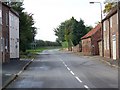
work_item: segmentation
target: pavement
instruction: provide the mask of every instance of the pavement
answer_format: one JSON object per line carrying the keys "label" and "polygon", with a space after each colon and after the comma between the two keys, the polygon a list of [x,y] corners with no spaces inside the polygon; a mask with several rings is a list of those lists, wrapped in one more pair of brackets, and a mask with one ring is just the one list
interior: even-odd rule
{"label": "pavement", "polygon": [[[106,58],[101,56],[95,55],[97,56],[84,56],[82,52],[74,52],[68,51],[70,52],[80,56],[83,56],[85,58],[89,58],[101,61],[104,63],[105,63],[112,67],[119,68],[120,68],[119,64],[120,62],[119,63],[120,60],[115,60],[110,58]],[[66,50],[65,52],[67,52]]]}
{"label": "pavement", "polygon": [[6,87],[14,80],[18,77],[18,75],[22,73],[32,61],[33,60],[12,60],[8,63],[3,63],[2,66],[2,89]]}
{"label": "pavement", "polygon": [[38,88],[38,90],[42,88],[42,90],[45,88],[49,88],[52,90],[56,90],[63,89],[63,90],[67,88],[75,90],[118,90],[118,70],[117,68],[113,68],[105,64],[100,61],[93,58],[88,58],[83,56],[79,56],[74,54],[70,52],[63,52],[56,49],[52,49],[54,50],[46,50],[39,54],[35,60],[30,64],[24,72],[20,74],[18,78],[6,87],[6,90],[9,89],[13,90],[17,88],[17,89],[21,88],[27,90],[31,90],[35,88]]}

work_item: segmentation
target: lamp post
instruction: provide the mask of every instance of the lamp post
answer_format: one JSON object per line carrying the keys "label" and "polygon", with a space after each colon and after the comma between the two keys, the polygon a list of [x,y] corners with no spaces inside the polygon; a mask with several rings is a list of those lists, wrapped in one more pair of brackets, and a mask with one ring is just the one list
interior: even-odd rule
{"label": "lamp post", "polygon": [[90,2],[90,4],[100,3],[98,4],[100,4],[101,14],[101,22],[102,20],[102,3],[100,2]]}
{"label": "lamp post", "polygon": [[101,17],[101,37],[102,41],[101,39],[102,43],[102,56],[104,56],[104,49],[103,44],[104,46],[103,37],[103,30],[102,19],[102,15],[103,17],[102,12],[102,3],[100,2],[88,2],[91,4],[95,4],[96,3],[100,4]]}

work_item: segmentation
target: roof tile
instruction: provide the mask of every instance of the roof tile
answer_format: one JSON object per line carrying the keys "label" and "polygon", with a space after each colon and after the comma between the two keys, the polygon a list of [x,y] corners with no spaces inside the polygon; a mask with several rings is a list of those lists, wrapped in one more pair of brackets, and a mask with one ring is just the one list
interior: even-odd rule
{"label": "roof tile", "polygon": [[99,30],[101,29],[101,23],[99,24],[94,28],[81,38],[81,39],[85,39],[92,36],[94,34]]}

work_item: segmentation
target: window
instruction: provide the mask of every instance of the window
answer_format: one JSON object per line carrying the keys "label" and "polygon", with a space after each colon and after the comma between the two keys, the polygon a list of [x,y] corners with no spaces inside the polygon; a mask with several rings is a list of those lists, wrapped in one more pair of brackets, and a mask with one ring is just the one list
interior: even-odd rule
{"label": "window", "polygon": [[104,48],[106,51],[106,45],[107,47],[106,42],[106,36],[104,32]]}
{"label": "window", "polygon": [[110,19],[110,26],[112,29],[112,16]]}
{"label": "window", "polygon": [[118,12],[117,15],[117,25],[119,20],[118,19]]}
{"label": "window", "polygon": [[107,35],[107,43],[106,47],[109,51],[109,35]]}
{"label": "window", "polygon": [[8,26],[8,13],[6,13],[6,26]]}
{"label": "window", "polygon": [[8,39],[6,39],[6,44],[5,48],[8,53]]}
{"label": "window", "polygon": [[2,10],[0,8],[0,24],[2,24]]}
{"label": "window", "polygon": [[104,20],[103,27],[104,31],[106,31],[106,24]]}
{"label": "window", "polygon": [[0,49],[2,53],[4,50],[4,38],[1,37],[0,40],[1,43],[0,48],[2,49]]}
{"label": "window", "polygon": [[9,22],[10,28],[12,26],[11,22],[12,24],[12,17],[10,13],[9,21],[10,19],[10,24]]}

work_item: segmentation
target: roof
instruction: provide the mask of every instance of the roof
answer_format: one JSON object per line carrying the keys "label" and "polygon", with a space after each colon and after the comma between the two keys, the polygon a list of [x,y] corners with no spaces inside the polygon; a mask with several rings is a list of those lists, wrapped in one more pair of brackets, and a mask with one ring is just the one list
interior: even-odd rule
{"label": "roof", "polygon": [[19,17],[19,16],[18,12],[13,9],[13,8],[6,4],[2,2],[2,5],[7,6],[5,7],[9,8],[9,10],[13,13],[18,17]]}
{"label": "roof", "polygon": [[[102,22],[109,18],[115,14],[117,13],[117,6],[113,7],[112,9],[102,21]],[[119,3],[119,10],[120,8],[120,1]]]}
{"label": "roof", "polygon": [[81,38],[81,40],[84,39],[88,38],[95,34],[97,31],[101,29],[101,23],[100,23],[94,28]]}

